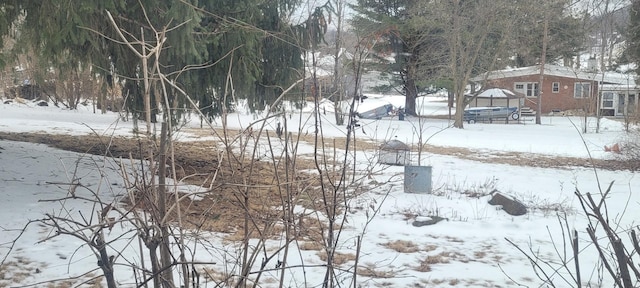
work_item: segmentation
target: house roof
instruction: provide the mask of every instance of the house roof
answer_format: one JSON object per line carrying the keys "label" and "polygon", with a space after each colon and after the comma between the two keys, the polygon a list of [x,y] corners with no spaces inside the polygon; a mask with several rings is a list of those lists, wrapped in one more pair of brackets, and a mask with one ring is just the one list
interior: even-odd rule
{"label": "house roof", "polygon": [[634,73],[629,74],[621,73],[607,72],[608,79],[613,80],[608,83],[604,83],[601,86],[601,90],[605,91],[606,90],[622,91],[631,90],[635,90],[639,87],[636,86],[636,74]]}
{"label": "house roof", "polygon": [[[544,75],[570,78],[593,81],[597,81],[603,84],[622,84],[622,78],[616,77],[609,73],[596,73],[579,70],[569,67],[550,64],[546,64],[544,67]],[[472,78],[471,81],[476,82],[480,82],[484,80],[494,80],[498,79],[518,77],[536,75],[540,75],[540,66],[533,66],[514,68],[509,68],[501,70],[490,71]],[[624,79],[624,83],[627,84],[626,79]]]}

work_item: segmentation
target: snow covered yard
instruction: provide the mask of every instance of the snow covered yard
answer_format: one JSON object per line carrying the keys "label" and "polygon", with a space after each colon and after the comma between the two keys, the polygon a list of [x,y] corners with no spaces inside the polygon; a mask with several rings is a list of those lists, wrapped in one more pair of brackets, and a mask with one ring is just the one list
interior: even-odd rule
{"label": "snow covered yard", "polygon": [[[640,180],[635,172],[599,170],[561,165],[548,168],[489,163],[425,151],[423,164],[432,166],[432,194],[405,194],[401,167],[376,164],[372,169],[368,159],[375,158],[376,152],[368,148],[357,163],[359,172],[370,168],[371,190],[353,199],[339,252],[347,258],[342,266],[348,270],[340,277],[349,278],[348,267],[353,267],[357,236],[362,237],[358,282],[361,287],[511,287],[519,284],[537,288],[542,282],[532,269],[529,259],[505,239],[510,240],[525,251],[534,253],[551,265],[557,265],[563,255],[563,237],[569,237],[557,216],[564,217],[569,228],[579,231],[580,258],[583,282],[598,286],[597,253],[586,235],[587,220],[574,193],[576,189],[596,195],[614,181],[607,203],[610,216],[616,220],[621,231],[635,226],[638,213]],[[50,281],[68,282],[71,287],[98,285],[91,278],[101,275],[96,258],[82,241],[63,235],[56,237],[52,228],[36,223],[21,231],[28,221],[43,218],[45,214],[91,217],[96,209],[90,201],[48,201],[68,197],[70,183],[77,181],[87,188],[74,190],[87,197],[100,195],[105,203],[117,203],[125,194],[118,164],[114,159],[62,151],[40,144],[0,141],[0,193],[5,196],[1,212],[0,254],[4,260],[0,270],[0,287],[32,285],[45,288]],[[362,120],[356,135],[358,140],[378,144],[390,139],[397,139],[409,144],[418,143],[417,133],[424,133],[430,145],[448,148],[465,148],[489,159],[502,152],[581,158],[613,159],[603,146],[622,141],[625,137],[622,124],[612,120],[603,120],[601,133],[580,134],[581,118],[543,117],[543,125],[517,124],[467,124],[463,130],[449,128],[449,121],[440,119],[398,119]],[[38,132],[78,135],[130,135],[133,129],[132,123],[118,121],[116,115],[93,114],[89,111],[66,111],[53,107],[40,107],[13,104],[0,106],[0,132]],[[133,241],[131,227],[115,225],[106,235],[113,241],[112,249],[122,253],[116,260],[135,261],[116,266],[116,277],[122,287],[135,287],[135,276],[125,264],[139,264],[137,241]],[[306,269],[291,268],[285,283],[292,287],[314,287],[322,283],[324,268],[312,266],[321,264],[317,251],[300,248],[298,252],[289,254],[288,266],[309,265]],[[193,261],[218,263],[206,266],[218,271],[225,271],[225,257],[238,256],[201,248],[208,245],[218,251],[231,244],[220,233],[202,233],[207,240],[192,244],[202,250]],[[528,206],[529,212],[523,216],[512,216],[487,203],[493,190],[513,196]],[[328,113],[322,121],[326,139],[345,137],[344,127],[334,126]],[[256,118],[246,113],[231,114],[230,128],[244,128]],[[567,270],[561,269],[550,276],[562,286],[572,286]],[[437,215],[445,219],[435,225],[416,227],[411,223]],[[179,135],[180,142],[204,139],[186,130]],[[264,277],[277,279],[280,270],[274,270]],[[303,144],[303,151],[314,152],[311,144]],[[267,246],[278,247],[278,239],[273,239]],[[274,131],[276,123],[271,121],[266,127]],[[301,131],[314,131],[308,123]],[[199,123],[190,123],[189,128],[196,129]],[[260,287],[271,287],[266,279]],[[612,287],[611,282],[605,282],[601,287]],[[298,123],[288,123],[296,130]],[[573,263],[569,254],[566,261]]]}

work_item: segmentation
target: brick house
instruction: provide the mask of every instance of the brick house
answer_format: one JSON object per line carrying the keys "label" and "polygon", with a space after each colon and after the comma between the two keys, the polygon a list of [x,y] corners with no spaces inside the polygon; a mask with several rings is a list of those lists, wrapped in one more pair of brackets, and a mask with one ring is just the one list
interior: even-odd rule
{"label": "brick house", "polygon": [[[542,92],[542,99],[541,110],[542,114],[556,111],[579,110],[594,114],[597,109],[598,89],[603,84],[613,84],[601,73],[586,72],[568,67],[545,64]],[[501,88],[508,89],[523,94],[525,98],[523,106],[537,111],[540,77],[540,66],[520,67],[488,72],[471,79],[475,86]]]}

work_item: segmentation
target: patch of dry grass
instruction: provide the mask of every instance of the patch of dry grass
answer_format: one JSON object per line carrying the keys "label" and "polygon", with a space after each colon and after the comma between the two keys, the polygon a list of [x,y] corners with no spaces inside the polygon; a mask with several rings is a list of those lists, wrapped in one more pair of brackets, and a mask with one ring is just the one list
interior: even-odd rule
{"label": "patch of dry grass", "polygon": [[481,259],[483,258],[487,255],[486,251],[475,251],[474,253],[474,257],[477,259]]}
{"label": "patch of dry grass", "polygon": [[424,245],[422,250],[428,252],[436,250],[438,247],[437,245],[431,244],[426,244],[428,245]]}
{"label": "patch of dry grass", "polygon": [[415,271],[422,272],[428,272],[432,271],[431,265],[425,260],[420,261],[419,266],[415,267],[414,268]]}
{"label": "patch of dry grass", "polygon": [[321,243],[316,241],[302,241],[298,243],[299,250],[300,249],[301,250],[310,251],[308,250],[318,251],[323,249],[324,247],[325,246]]}
{"label": "patch of dry grass", "polygon": [[21,283],[28,277],[35,273],[36,268],[30,267],[33,262],[28,260],[24,257],[19,256],[14,258],[14,260],[6,261],[0,268],[0,280],[7,280],[7,282],[1,285],[8,285],[6,287],[10,286],[11,283]]}
{"label": "patch of dry grass", "polygon": [[[54,283],[50,283],[45,287],[50,288],[69,288],[74,287],[74,283],[71,281],[68,280],[64,281],[58,281]],[[102,285],[98,284],[98,286],[95,286],[95,283],[85,283],[88,285],[84,285],[81,287],[96,288],[102,287]]]}
{"label": "patch of dry grass", "polygon": [[428,264],[443,264],[450,263],[450,261],[447,253],[443,252],[442,253],[434,255],[429,255],[422,261]]}
{"label": "patch of dry grass", "polygon": [[400,253],[414,253],[420,251],[420,250],[419,246],[415,243],[411,241],[405,240],[394,240],[396,241],[392,241],[382,244],[382,246]]}
{"label": "patch of dry grass", "polygon": [[358,267],[357,274],[361,276],[373,278],[381,278],[386,279],[393,278],[398,274],[393,271],[389,270],[379,269],[375,263],[366,263],[364,266]]}
{"label": "patch of dry grass", "polygon": [[[46,263],[33,261],[26,257],[22,256],[16,256],[11,260],[7,261],[2,265],[0,265],[0,288],[9,287],[13,287],[17,284],[24,284],[25,280],[29,279],[37,279],[34,281],[43,281],[37,275],[42,272],[39,270],[47,267]],[[41,282],[33,287],[62,288],[79,287],[77,283],[82,283],[81,287],[93,288],[103,288],[100,281],[101,277],[96,278],[96,275],[92,273],[88,273],[79,279],[62,279],[50,282]],[[87,281],[83,283],[82,281]]]}
{"label": "patch of dry grass", "polygon": [[431,266],[438,264],[447,264],[452,262],[450,261],[458,261],[463,263],[467,263],[470,261],[465,255],[458,252],[446,252],[444,251],[434,255],[429,255],[424,258],[420,262],[418,266],[414,267],[414,270],[421,272],[428,272],[432,270]]}
{"label": "patch of dry grass", "polygon": [[209,267],[205,267],[200,269],[200,273],[201,277],[205,280],[205,284],[209,282],[217,283],[217,285],[223,285],[223,287],[234,287],[237,283],[236,279],[233,275],[226,273],[221,272]]}
{"label": "patch of dry grass", "polygon": [[[336,265],[342,265],[346,263],[351,261],[355,261],[356,257],[356,255],[352,253],[347,253],[335,252],[333,258],[333,264]],[[321,261],[326,262],[328,257],[327,253],[323,251],[319,251],[317,254]]]}

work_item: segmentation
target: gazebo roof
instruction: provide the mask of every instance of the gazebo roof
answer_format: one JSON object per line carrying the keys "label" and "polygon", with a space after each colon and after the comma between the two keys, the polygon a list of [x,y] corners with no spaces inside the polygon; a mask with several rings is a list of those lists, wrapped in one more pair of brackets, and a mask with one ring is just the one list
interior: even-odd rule
{"label": "gazebo roof", "polygon": [[508,98],[513,99],[518,98],[522,98],[525,96],[523,95],[519,95],[515,92],[508,89],[498,88],[491,88],[486,90],[485,90],[478,94],[478,97],[485,98]]}
{"label": "gazebo roof", "polygon": [[409,151],[411,150],[409,146],[402,142],[394,139],[395,140],[391,140],[384,143],[380,146],[380,150],[393,151]]}

